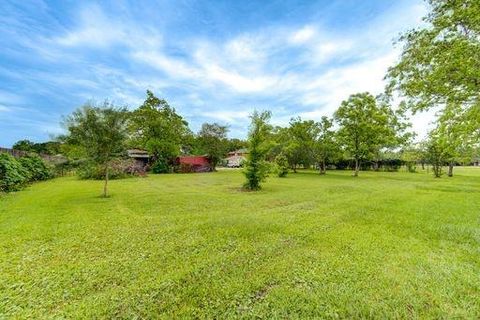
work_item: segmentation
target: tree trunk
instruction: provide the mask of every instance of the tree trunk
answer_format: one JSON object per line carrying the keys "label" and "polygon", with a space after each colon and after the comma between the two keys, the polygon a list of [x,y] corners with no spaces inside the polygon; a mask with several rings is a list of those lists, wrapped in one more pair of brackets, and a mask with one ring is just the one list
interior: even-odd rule
{"label": "tree trunk", "polygon": [[103,197],[107,197],[108,195],[108,180],[109,176],[108,167],[108,163],[105,167],[105,180],[103,193]]}
{"label": "tree trunk", "polygon": [[455,163],[451,162],[450,161],[448,171],[448,175],[449,177],[453,177],[453,170],[454,164]]}
{"label": "tree trunk", "polygon": [[421,164],[422,166],[422,170],[425,170],[425,164],[422,160]]}
{"label": "tree trunk", "polygon": [[358,177],[359,169],[359,160],[357,159],[355,159],[355,164],[354,177]]}

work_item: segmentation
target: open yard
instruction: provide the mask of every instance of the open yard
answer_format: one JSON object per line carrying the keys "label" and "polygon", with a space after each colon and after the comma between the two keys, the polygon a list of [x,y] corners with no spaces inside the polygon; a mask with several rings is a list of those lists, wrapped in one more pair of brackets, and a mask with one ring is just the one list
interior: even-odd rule
{"label": "open yard", "polygon": [[457,168],[455,177],[435,179],[429,174],[361,172],[360,177],[352,179],[351,172],[329,171],[325,177],[312,172],[291,173],[286,179],[270,177],[261,192],[242,192],[239,187],[245,179],[238,170],[203,174],[161,175],[112,181],[110,199],[100,198],[102,181],[82,181],[69,177],[36,184],[23,191],[0,197],[0,318],[186,318],[302,318],[311,317],[334,318],[358,317],[367,318],[480,318],[480,168]]}

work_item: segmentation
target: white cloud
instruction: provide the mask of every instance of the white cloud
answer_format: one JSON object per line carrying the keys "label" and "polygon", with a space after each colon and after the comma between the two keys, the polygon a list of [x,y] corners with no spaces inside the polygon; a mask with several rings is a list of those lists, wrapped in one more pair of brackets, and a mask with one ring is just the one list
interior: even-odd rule
{"label": "white cloud", "polygon": [[[64,53],[70,55],[71,61],[79,61],[82,70],[73,77],[67,73],[62,75],[33,73],[54,88],[70,85],[82,89],[75,94],[86,99],[95,98],[102,99],[108,97],[122,103],[137,105],[141,102],[146,89],[152,89],[170,101],[169,93],[175,91],[171,100],[185,110],[185,116],[194,120],[195,115],[221,121],[245,124],[248,120],[248,115],[254,106],[274,111],[274,122],[286,124],[289,118],[298,115],[311,119],[318,119],[324,115],[331,115],[341,102],[351,94],[366,91],[378,94],[384,89],[383,78],[387,69],[396,59],[399,52],[392,50],[391,39],[407,26],[416,24],[424,11],[423,6],[406,7],[373,20],[366,28],[352,34],[326,29],[320,25],[311,23],[299,26],[274,26],[236,35],[220,41],[203,38],[175,39],[175,43],[169,42],[156,30],[132,20],[127,16],[117,15],[113,18],[97,5],[89,5],[80,10],[78,25],[59,36],[53,38],[39,46],[40,53],[58,57]],[[90,63],[84,53],[93,47],[126,57],[128,66]],[[418,127],[427,120],[426,116],[417,119]]]}
{"label": "white cloud", "polygon": [[316,34],[316,30],[311,26],[306,26],[301,29],[295,32],[290,36],[289,41],[294,44],[304,44],[311,40],[315,35]]}
{"label": "white cloud", "polygon": [[213,112],[206,111],[201,113],[202,116],[222,121],[229,123],[236,122],[243,122],[248,121],[250,112],[248,111],[232,111],[225,110],[221,111],[217,111]]}
{"label": "white cloud", "polygon": [[123,19],[121,16],[113,19],[106,15],[99,5],[87,5],[80,10],[79,23],[76,28],[68,32],[62,36],[54,39],[54,42],[67,47],[90,47],[107,48],[113,45],[118,44],[126,45],[130,47],[141,47],[145,48],[158,47],[162,41],[160,34],[152,29],[140,29],[133,23],[127,19]]}

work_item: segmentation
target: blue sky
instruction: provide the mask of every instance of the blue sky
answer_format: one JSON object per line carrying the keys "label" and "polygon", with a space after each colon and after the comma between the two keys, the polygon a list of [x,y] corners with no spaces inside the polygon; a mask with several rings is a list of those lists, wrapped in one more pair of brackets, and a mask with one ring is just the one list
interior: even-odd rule
{"label": "blue sky", "polygon": [[[248,126],[248,114],[254,109],[268,109],[272,111],[274,124],[286,124],[291,117],[298,116],[308,119],[318,119],[323,115],[330,115],[349,94],[364,91],[380,93],[384,86],[382,79],[387,68],[397,60],[399,49],[391,44],[400,32],[419,24],[426,10],[422,0],[387,1],[383,0],[287,1],[192,1],[188,0],[132,1],[16,1],[2,0],[0,7],[0,146],[8,146],[20,139],[26,138],[41,142],[61,132],[61,118],[88,100],[101,101],[105,98],[134,109],[143,101],[147,89],[168,100],[189,123],[194,132],[204,122],[217,122],[229,125],[231,137],[244,137]],[[416,131],[423,131],[430,118],[422,114],[414,119]]]}

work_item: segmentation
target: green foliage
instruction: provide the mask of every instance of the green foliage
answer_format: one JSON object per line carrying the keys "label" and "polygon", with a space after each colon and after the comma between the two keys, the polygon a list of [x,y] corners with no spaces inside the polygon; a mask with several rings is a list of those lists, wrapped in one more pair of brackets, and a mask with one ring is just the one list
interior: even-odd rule
{"label": "green foliage", "polygon": [[277,155],[275,159],[276,169],[278,177],[286,177],[288,173],[289,166],[288,159],[284,153],[281,153]]}
{"label": "green foliage", "polygon": [[430,137],[427,146],[427,161],[432,165],[433,173],[436,178],[440,178],[443,174],[442,170],[443,166],[447,161],[450,156],[448,153],[448,149],[445,143],[445,139],[435,131],[430,133]]}
{"label": "green foliage", "polygon": [[300,117],[291,119],[289,126],[285,131],[282,138],[285,141],[283,151],[287,157],[290,165],[295,173],[298,166],[300,165],[308,169],[314,161],[314,156],[315,140],[319,131],[318,124],[311,120],[302,120]]}
{"label": "green foliage", "polygon": [[[135,161],[131,159],[112,159],[109,164],[108,178],[113,180],[117,179],[121,179],[129,177],[136,175],[143,175],[144,172],[139,169],[135,167]],[[105,180],[105,171],[103,166],[91,161],[85,161],[79,166],[77,170],[77,174],[80,179]]]}
{"label": "green foliage", "polygon": [[328,161],[331,161],[338,157],[339,151],[338,143],[335,139],[336,135],[332,128],[333,126],[333,120],[323,116],[318,124],[318,134],[314,143],[314,156],[320,170],[320,174],[326,174],[326,165]]}
{"label": "green foliage", "polygon": [[33,155],[22,157],[18,160],[22,167],[26,170],[27,174],[27,181],[37,181],[46,180],[53,177],[53,173],[52,168],[48,167],[44,161],[40,157]]}
{"label": "green foliage", "polygon": [[240,149],[244,149],[248,147],[248,142],[237,138],[227,139],[227,152],[232,152]]}
{"label": "green foliage", "polygon": [[19,161],[12,156],[8,154],[4,153],[0,153],[0,192],[8,192],[15,191],[19,190],[24,187],[29,180],[29,172],[23,167]]}
{"label": "green foliage", "polygon": [[147,91],[147,97],[143,104],[137,109],[131,113],[130,131],[132,135],[131,145],[137,147],[144,148],[152,155],[155,160],[161,159],[162,162],[170,167],[180,152],[183,146],[190,143],[191,132],[188,127],[188,123],[169,105],[167,101],[156,97],[151,91]]}
{"label": "green foliage", "polygon": [[77,146],[81,152],[85,155],[88,161],[103,168],[105,180],[103,195],[105,198],[108,194],[108,184],[110,164],[112,160],[121,156],[124,151],[127,137],[127,124],[128,116],[126,108],[118,108],[106,101],[101,107],[89,104],[87,104],[73,112],[64,122],[69,134],[64,138],[69,145]]}
{"label": "green foliage", "polygon": [[28,152],[32,152],[40,154],[52,155],[56,155],[61,153],[61,143],[57,141],[51,141],[40,143],[35,143],[26,139],[18,141],[13,145],[12,149],[17,150]]}
{"label": "green foliage", "polygon": [[17,159],[10,155],[5,153],[0,153],[0,192],[6,192],[17,191],[25,187],[28,183],[48,179],[53,177],[52,170],[45,163],[42,159],[37,156],[27,156]]}
{"label": "green foliage", "polygon": [[264,111],[260,113],[255,110],[251,117],[251,123],[248,136],[249,148],[249,153],[246,161],[244,165],[244,174],[247,180],[244,186],[245,189],[254,191],[261,189],[261,183],[267,178],[270,168],[270,167],[266,160],[266,156],[269,151],[270,144],[268,139],[272,128],[268,122],[271,117],[271,113],[268,111]]}
{"label": "green foliage", "polygon": [[197,138],[198,145],[201,151],[201,154],[206,154],[209,158],[211,163],[214,171],[219,162],[225,157],[227,150],[228,145],[227,138],[228,127],[220,125],[216,123],[208,124],[210,123],[204,123],[198,133]]}
{"label": "green foliage", "polygon": [[23,139],[25,140],[20,140],[13,144],[12,149],[22,151],[28,152],[32,152],[34,151],[34,147],[33,149],[35,143],[27,139]]}
{"label": "green foliage", "polygon": [[157,174],[170,173],[172,169],[172,168],[168,162],[163,158],[157,158],[151,166],[151,170],[152,172]]}
{"label": "green foliage", "polygon": [[355,162],[355,171],[354,175],[357,177],[361,161],[372,158],[379,153],[382,148],[391,146],[394,142],[396,136],[394,122],[394,114],[386,104],[378,105],[375,98],[370,93],[358,93],[350,96],[348,100],[344,101],[334,115],[335,119],[339,126],[338,135],[339,142],[343,145],[347,153]]}
{"label": "green foliage", "polygon": [[471,124],[471,129],[478,132],[480,123],[473,118],[474,114],[480,104],[480,39],[480,1],[476,0],[455,1],[449,0],[429,0],[430,10],[424,19],[425,23],[422,27],[410,30],[401,36],[400,41],[403,45],[403,52],[400,61],[388,71],[389,84],[388,91],[398,90],[407,99],[409,107],[414,111],[425,110],[438,106],[448,106],[452,103],[462,107],[470,117],[466,119]]}

